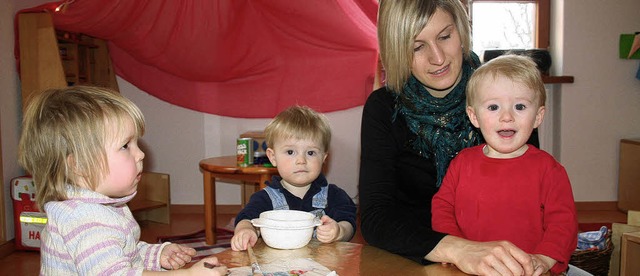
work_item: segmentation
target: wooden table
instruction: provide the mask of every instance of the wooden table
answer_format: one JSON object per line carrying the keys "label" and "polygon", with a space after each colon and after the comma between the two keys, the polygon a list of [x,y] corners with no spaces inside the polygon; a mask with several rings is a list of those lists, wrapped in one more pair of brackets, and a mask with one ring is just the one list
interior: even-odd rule
{"label": "wooden table", "polygon": [[[268,247],[260,238],[254,249],[259,264],[264,264],[283,259],[310,258],[342,276],[359,275],[467,275],[453,266],[444,266],[440,264],[435,264],[424,266],[402,257],[372,246],[346,242],[336,242],[328,244],[323,244],[314,239],[305,247],[293,250],[281,250]],[[221,263],[230,268],[237,267],[250,266],[250,262],[246,251],[234,251],[228,249],[215,255]]]}
{"label": "wooden table", "polygon": [[266,187],[265,181],[270,180],[271,176],[278,174],[277,169],[273,167],[267,167],[256,165],[245,167],[237,166],[237,161],[236,156],[223,156],[204,159],[199,162],[199,166],[203,172],[205,231],[206,243],[211,245],[216,243],[216,236],[215,231],[217,227],[216,223],[216,204],[215,185],[216,179],[226,179],[242,181],[242,205],[244,206],[246,199],[245,189],[244,185],[248,183],[261,189]]}

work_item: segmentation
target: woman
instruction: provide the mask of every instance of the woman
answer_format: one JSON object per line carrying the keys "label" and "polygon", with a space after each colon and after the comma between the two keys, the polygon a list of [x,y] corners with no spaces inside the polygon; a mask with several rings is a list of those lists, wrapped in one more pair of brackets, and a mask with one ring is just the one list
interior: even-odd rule
{"label": "woman", "polygon": [[425,264],[432,262],[452,263],[466,273],[485,275],[532,275],[533,269],[530,256],[507,241],[485,242],[473,242],[431,230],[431,198],[436,193],[450,161],[461,149],[478,144],[482,141],[481,135],[469,122],[465,113],[465,91],[467,80],[480,63],[476,55],[471,52],[470,31],[466,13],[459,0],[381,0],[378,21],[378,37],[382,62],[386,71],[386,86],[371,93],[364,107],[362,121],[359,196],[362,233],[367,243]]}

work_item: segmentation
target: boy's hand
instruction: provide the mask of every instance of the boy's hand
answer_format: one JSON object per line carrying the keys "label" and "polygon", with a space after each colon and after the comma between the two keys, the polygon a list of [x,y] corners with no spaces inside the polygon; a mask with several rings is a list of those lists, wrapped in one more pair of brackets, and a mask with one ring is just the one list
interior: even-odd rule
{"label": "boy's hand", "polygon": [[341,229],[338,223],[327,215],[323,215],[321,219],[322,225],[318,226],[316,231],[317,239],[321,242],[326,243],[330,243],[334,241],[338,240],[341,232]]}
{"label": "boy's hand", "polygon": [[161,267],[165,269],[172,270],[178,269],[182,267],[191,261],[191,257],[196,256],[196,250],[192,248],[177,244],[169,244],[163,248],[160,259],[160,263]]}
{"label": "boy's hand", "polygon": [[230,242],[232,250],[239,251],[246,250],[249,245],[254,246],[258,239],[258,234],[256,230],[253,226],[250,221],[246,220],[242,220],[237,224],[235,229],[234,234]]}

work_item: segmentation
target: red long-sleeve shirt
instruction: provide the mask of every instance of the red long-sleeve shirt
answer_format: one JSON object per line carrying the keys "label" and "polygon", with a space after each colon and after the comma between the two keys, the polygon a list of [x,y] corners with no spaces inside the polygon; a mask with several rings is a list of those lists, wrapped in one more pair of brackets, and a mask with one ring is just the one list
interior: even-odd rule
{"label": "red long-sleeve shirt", "polygon": [[565,271],[572,253],[576,249],[577,239],[577,219],[571,185],[564,167],[549,154],[530,145],[528,150],[521,156],[510,159],[496,159],[485,156],[482,151],[484,144],[470,148],[464,149],[451,163],[442,185],[432,200],[432,224],[434,230],[477,241],[508,240],[526,252],[532,254],[543,254],[558,261],[550,271],[557,273]]}

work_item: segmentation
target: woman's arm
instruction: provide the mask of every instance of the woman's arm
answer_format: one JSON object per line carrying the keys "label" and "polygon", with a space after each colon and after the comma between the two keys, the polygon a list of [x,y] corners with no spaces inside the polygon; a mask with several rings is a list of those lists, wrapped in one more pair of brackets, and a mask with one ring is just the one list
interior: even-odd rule
{"label": "woman's arm", "polygon": [[443,238],[437,246],[426,257],[429,261],[455,264],[458,269],[468,274],[479,275],[531,275],[534,271],[531,256],[520,249],[511,243],[506,241],[482,242],[475,242],[449,235]]}

